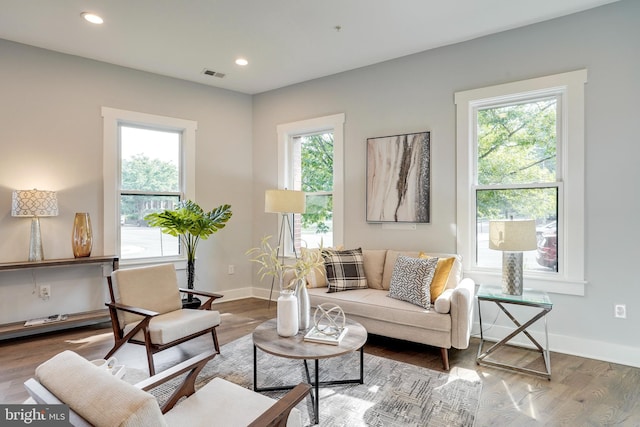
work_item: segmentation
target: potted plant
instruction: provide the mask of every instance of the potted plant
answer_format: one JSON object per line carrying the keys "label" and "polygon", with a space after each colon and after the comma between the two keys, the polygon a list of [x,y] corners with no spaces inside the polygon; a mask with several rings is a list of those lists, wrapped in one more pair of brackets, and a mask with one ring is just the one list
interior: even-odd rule
{"label": "potted plant", "polygon": [[[278,334],[282,336],[291,336],[296,334],[299,329],[308,329],[310,319],[310,304],[307,290],[306,277],[315,270],[322,272],[324,263],[322,242],[317,250],[302,250],[302,257],[288,261],[280,256],[280,248],[271,246],[269,242],[270,236],[265,236],[261,241],[260,247],[256,247],[249,250],[245,254],[255,256],[250,260],[259,264],[260,268],[258,272],[262,281],[265,276],[273,276],[274,280],[278,279],[280,294],[278,299],[277,320],[277,326]],[[296,278],[289,283],[285,283],[284,279],[287,272],[292,272]],[[296,299],[296,304],[288,303],[292,298]],[[297,319],[292,320],[293,316]]]}
{"label": "potted plant", "polygon": [[[309,250],[304,252],[302,257],[287,262],[286,258],[280,255],[280,248],[269,243],[271,236],[265,236],[261,241],[260,247],[250,248],[245,255],[255,255],[249,260],[259,264],[260,268],[258,274],[261,280],[266,276],[272,276],[278,280],[279,284],[280,290],[285,290],[297,287],[304,278],[315,270],[323,271],[320,269],[324,264],[324,260],[322,256],[323,247],[321,242],[319,248],[313,251]],[[296,281],[289,283],[284,283],[283,279],[287,271],[293,272]]]}
{"label": "potted plant", "polygon": [[[187,256],[187,289],[194,289],[195,265],[196,250],[200,240],[205,240],[212,234],[223,228],[232,215],[231,206],[227,204],[222,205],[206,213],[195,201],[187,200],[178,203],[176,209],[148,214],[144,218],[151,227],[160,227],[162,232],[179,238],[184,246]],[[193,306],[194,297],[190,293],[185,304]],[[198,306],[200,301],[196,301]]]}

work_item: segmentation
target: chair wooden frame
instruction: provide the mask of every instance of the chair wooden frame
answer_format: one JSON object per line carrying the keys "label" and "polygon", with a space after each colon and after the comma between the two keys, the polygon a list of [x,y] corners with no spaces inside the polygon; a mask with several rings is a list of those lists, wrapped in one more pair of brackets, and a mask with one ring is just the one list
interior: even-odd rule
{"label": "chair wooden frame", "polygon": [[[181,398],[188,397],[197,392],[195,388],[195,382],[198,375],[209,361],[219,353],[211,351],[196,356],[134,385],[147,392],[181,375],[187,374],[182,382],[175,390],[167,401],[160,409],[163,414],[169,412]],[[248,427],[286,427],[287,420],[292,409],[310,393],[311,385],[304,383],[300,383],[250,423]],[[40,404],[63,404],[59,399],[35,379],[31,378],[24,383],[25,387],[33,399]],[[70,423],[74,426],[92,426],[88,422],[70,408]]]}
{"label": "chair wooden frame", "polygon": [[[114,337],[114,347],[106,354],[105,359],[109,358],[127,342],[134,344],[145,346],[150,377],[155,375],[155,370],[153,358],[153,354],[211,332],[216,353],[219,354],[220,349],[216,331],[217,325],[213,327],[204,329],[200,331],[165,344],[153,344],[150,337],[149,326],[150,321],[156,316],[162,314],[157,312],[138,307],[130,306],[116,302],[113,284],[111,276],[107,278],[111,302],[105,303],[109,310]],[[124,311],[142,316],[143,318],[134,328],[125,335],[118,318],[118,311]],[[179,292],[208,298],[201,305],[197,310],[211,310],[213,301],[224,296],[219,294],[182,288],[179,288]],[[144,342],[133,338],[133,337],[141,331],[143,332]]]}

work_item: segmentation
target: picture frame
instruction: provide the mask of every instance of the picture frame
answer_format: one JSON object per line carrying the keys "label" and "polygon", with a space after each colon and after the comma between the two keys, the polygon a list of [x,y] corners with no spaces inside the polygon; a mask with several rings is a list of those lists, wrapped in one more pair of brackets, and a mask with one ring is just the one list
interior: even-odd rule
{"label": "picture frame", "polygon": [[373,223],[430,223],[430,131],[412,133],[389,136],[368,138],[367,143],[366,171],[367,175],[366,188],[366,221]]}

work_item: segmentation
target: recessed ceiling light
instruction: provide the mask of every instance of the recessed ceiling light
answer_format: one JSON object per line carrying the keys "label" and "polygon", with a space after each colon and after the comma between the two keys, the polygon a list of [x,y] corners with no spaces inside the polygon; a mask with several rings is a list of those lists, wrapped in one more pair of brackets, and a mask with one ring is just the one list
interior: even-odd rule
{"label": "recessed ceiling light", "polygon": [[244,58],[239,58],[235,60],[235,63],[240,66],[244,66],[248,65],[248,60],[247,60]]}
{"label": "recessed ceiling light", "polygon": [[101,24],[105,21],[99,16],[93,13],[88,12],[84,12],[80,14],[85,20],[91,23],[96,24]]}

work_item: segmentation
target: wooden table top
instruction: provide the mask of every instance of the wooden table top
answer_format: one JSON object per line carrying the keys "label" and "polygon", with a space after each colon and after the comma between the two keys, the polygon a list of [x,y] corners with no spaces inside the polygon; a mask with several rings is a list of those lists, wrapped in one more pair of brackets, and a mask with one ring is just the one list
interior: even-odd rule
{"label": "wooden table top", "polygon": [[277,334],[276,325],[276,319],[274,318],[263,323],[256,328],[252,335],[255,346],[265,352],[281,357],[296,359],[320,359],[333,357],[358,350],[364,345],[367,339],[367,331],[360,323],[346,318],[347,333],[338,345],[327,344],[304,341],[304,336],[307,331],[301,331],[296,335],[292,337],[282,337]]}

